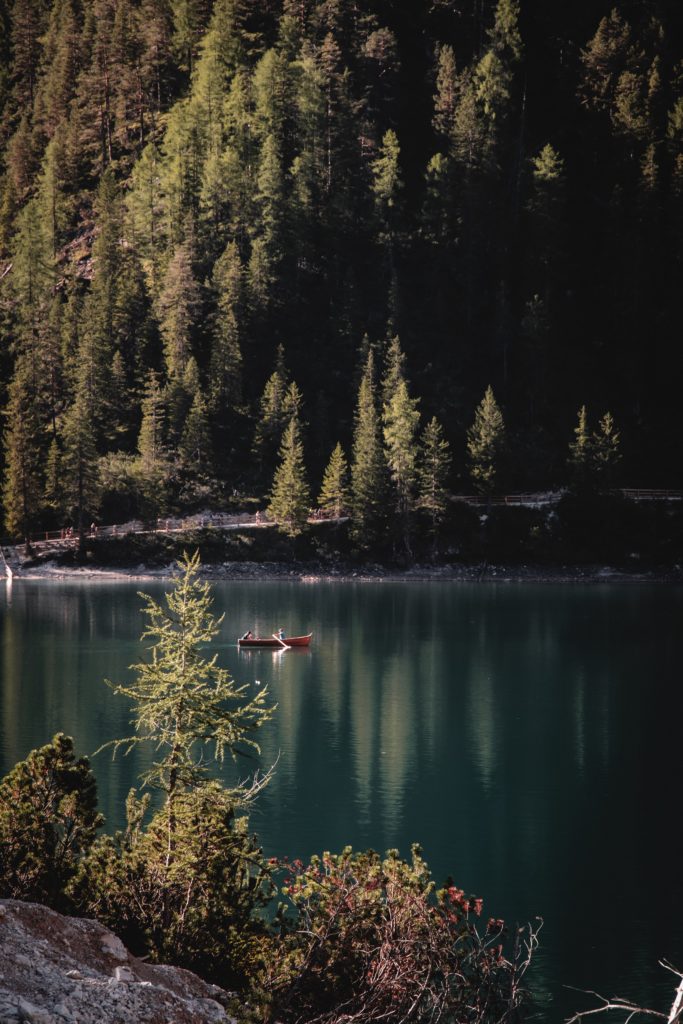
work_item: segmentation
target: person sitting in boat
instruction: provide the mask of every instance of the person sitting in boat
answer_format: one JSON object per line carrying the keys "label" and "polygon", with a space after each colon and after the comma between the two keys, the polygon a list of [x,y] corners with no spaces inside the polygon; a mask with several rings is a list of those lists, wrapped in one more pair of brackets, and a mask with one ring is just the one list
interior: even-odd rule
{"label": "person sitting in boat", "polygon": [[254,639],[253,638],[253,634],[251,630],[250,629],[245,632],[245,634],[239,639],[244,640]]}
{"label": "person sitting in boat", "polygon": [[284,642],[285,638],[285,633],[284,628],[280,627],[277,634],[280,641]]}

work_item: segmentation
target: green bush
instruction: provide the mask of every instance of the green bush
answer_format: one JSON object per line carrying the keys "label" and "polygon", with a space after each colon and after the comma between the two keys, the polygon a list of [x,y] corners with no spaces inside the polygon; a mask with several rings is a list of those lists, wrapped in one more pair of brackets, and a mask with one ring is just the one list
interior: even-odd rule
{"label": "green bush", "polygon": [[248,831],[248,817],[237,813],[231,793],[212,781],[183,794],[176,800],[172,859],[168,860],[168,809],[158,810],[144,826],[149,799],[138,800],[133,790],[127,801],[128,826],[125,832],[99,838],[84,859],[73,889],[81,913],[95,917],[116,932],[135,955],[147,955],[153,962],[178,965],[192,970],[209,980],[231,988],[244,988],[258,963],[267,925],[256,912],[268,903],[273,893],[269,875],[255,839]]}
{"label": "green bush", "polygon": [[394,1024],[437,1021],[442,1018],[462,1024],[487,1024],[512,1019],[525,998],[520,982],[537,940],[532,929],[516,932],[510,945],[504,941],[504,922],[490,918],[481,933],[475,925],[483,903],[450,884],[438,893],[418,846],[413,847],[411,861],[402,860],[396,851],[389,851],[383,859],[376,852],[355,853],[348,847],[340,854],[312,858],[308,866],[297,860],[287,867],[282,891],[291,906],[279,909],[280,931],[261,977],[266,1017],[270,1021],[369,1024],[378,1021]]}
{"label": "green bush", "polygon": [[50,743],[30,753],[25,761],[19,762],[0,783],[0,891],[3,897],[39,902],[61,911],[71,912],[73,905],[68,890],[83,855],[89,851],[103,820],[97,809],[96,783],[86,758],[75,759],[72,739],[60,733]]}

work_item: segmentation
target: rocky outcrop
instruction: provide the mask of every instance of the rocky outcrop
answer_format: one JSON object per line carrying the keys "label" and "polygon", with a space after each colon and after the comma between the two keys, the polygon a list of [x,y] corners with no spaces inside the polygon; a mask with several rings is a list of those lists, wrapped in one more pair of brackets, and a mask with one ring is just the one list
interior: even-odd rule
{"label": "rocky outcrop", "polygon": [[0,900],[0,1024],[203,1024],[235,1024],[224,1009],[230,994],[181,968],[149,965],[133,957],[114,934],[96,921],[65,917],[42,906],[10,900]]}

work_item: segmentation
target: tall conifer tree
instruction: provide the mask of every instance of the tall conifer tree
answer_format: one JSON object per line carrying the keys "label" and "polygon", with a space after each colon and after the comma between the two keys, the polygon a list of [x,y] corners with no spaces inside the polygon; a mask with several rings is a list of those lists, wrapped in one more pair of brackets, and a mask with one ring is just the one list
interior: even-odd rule
{"label": "tall conifer tree", "polygon": [[410,397],[406,382],[401,378],[397,383],[394,392],[384,406],[382,415],[384,447],[392,485],[396,526],[407,554],[411,555],[411,516],[415,505],[418,457],[417,434],[419,419],[417,400]]}
{"label": "tall conifer tree", "polygon": [[158,301],[159,326],[163,341],[167,375],[170,379],[181,380],[188,362],[193,353],[193,336],[200,308],[200,290],[193,271],[191,246],[186,243],[177,248],[166,273]]}
{"label": "tall conifer tree", "polygon": [[73,402],[65,414],[63,428],[65,483],[65,501],[67,509],[74,518],[79,540],[79,547],[83,548],[88,527],[99,510],[99,479],[95,438],[93,401],[87,374],[82,371],[77,383]]}
{"label": "tall conifer tree", "polygon": [[574,440],[570,443],[568,462],[574,486],[578,488],[584,487],[588,481],[590,474],[591,452],[592,444],[589,432],[586,406],[584,405],[578,410],[578,420],[577,425],[574,429]]}
{"label": "tall conifer tree", "polygon": [[307,481],[301,432],[297,415],[293,415],[285,429],[279,453],[279,464],[275,472],[268,509],[268,516],[278,523],[281,530],[290,536],[297,536],[306,524],[310,503],[310,492]]}
{"label": "tall conifer tree", "polygon": [[487,495],[493,494],[500,479],[501,464],[505,442],[505,428],[502,414],[495,399],[492,387],[488,386],[481,402],[476,410],[474,422],[467,432],[467,445],[470,467],[470,475],[478,491]]}
{"label": "tall conifer tree", "polygon": [[20,358],[9,390],[8,403],[5,413],[6,420],[3,434],[5,454],[5,463],[3,487],[3,501],[5,513],[5,529],[11,536],[20,536],[24,541],[28,552],[30,533],[39,523],[42,490],[41,467],[42,447],[40,443],[41,426],[31,380],[30,368],[24,360]]}
{"label": "tall conifer tree", "polygon": [[210,365],[210,392],[212,409],[218,410],[227,406],[234,409],[240,405],[242,396],[242,355],[240,341],[240,318],[242,314],[243,270],[238,248],[235,242],[231,242],[214,266],[212,281],[216,304],[212,331]]}
{"label": "tall conifer tree", "polygon": [[425,427],[421,439],[418,473],[418,503],[428,519],[434,553],[436,552],[439,528],[445,519],[448,505],[448,495],[446,483],[451,464],[450,447],[444,436],[443,428],[434,416]]}
{"label": "tall conifer tree", "polygon": [[380,424],[375,395],[375,372],[374,353],[370,349],[359,388],[355,417],[351,479],[351,499],[354,537],[359,546],[369,548],[378,540],[382,526],[386,521],[385,503],[386,495],[386,464],[381,444]]}
{"label": "tall conifer tree", "polygon": [[326,515],[338,518],[345,514],[349,506],[348,473],[348,464],[343,450],[340,443],[336,444],[324,473],[320,494],[318,498],[318,506]]}

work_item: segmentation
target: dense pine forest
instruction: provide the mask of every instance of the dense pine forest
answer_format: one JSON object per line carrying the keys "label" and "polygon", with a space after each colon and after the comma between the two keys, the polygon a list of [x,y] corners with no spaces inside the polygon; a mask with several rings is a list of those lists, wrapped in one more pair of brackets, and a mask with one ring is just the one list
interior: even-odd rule
{"label": "dense pine forest", "polygon": [[0,0],[0,390],[5,534],[24,537],[34,530],[233,504],[247,494],[269,502],[273,516],[291,522],[320,495],[327,512],[350,506],[357,531],[371,544],[388,501],[407,543],[410,515],[419,504],[435,530],[448,494],[559,487],[591,473],[612,485],[680,488],[681,236],[683,221],[683,9],[677,0],[226,0]]}

